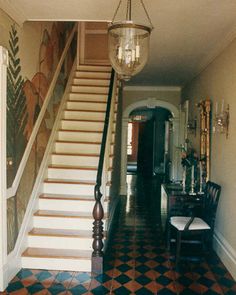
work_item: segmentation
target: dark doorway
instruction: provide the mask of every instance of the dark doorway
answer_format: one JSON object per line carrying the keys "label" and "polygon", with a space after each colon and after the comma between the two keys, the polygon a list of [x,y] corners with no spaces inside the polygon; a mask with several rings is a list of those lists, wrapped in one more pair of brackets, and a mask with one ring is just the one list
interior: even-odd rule
{"label": "dark doorway", "polygon": [[140,174],[142,177],[149,178],[155,176],[159,177],[160,181],[168,179],[169,144],[170,139],[168,137],[169,131],[167,128],[171,124],[167,124],[172,116],[168,110],[160,107],[157,107],[152,109],[146,108],[139,108],[133,111],[130,115],[130,121],[128,125],[128,149],[127,147],[128,159],[127,172]]}

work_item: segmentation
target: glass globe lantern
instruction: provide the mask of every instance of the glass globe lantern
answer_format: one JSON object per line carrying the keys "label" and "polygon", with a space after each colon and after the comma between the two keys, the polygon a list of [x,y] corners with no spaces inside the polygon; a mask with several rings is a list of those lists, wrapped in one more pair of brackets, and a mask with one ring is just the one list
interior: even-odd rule
{"label": "glass globe lantern", "polygon": [[140,72],[143,68],[148,60],[150,35],[153,28],[149,17],[142,1],[141,2],[147,15],[151,25],[150,27],[145,25],[134,23],[131,19],[131,0],[128,0],[128,10],[126,15],[129,16],[127,20],[119,22],[115,22],[110,25],[108,29],[108,45],[109,57],[111,64],[115,71],[119,74],[121,79],[128,81],[132,76]]}

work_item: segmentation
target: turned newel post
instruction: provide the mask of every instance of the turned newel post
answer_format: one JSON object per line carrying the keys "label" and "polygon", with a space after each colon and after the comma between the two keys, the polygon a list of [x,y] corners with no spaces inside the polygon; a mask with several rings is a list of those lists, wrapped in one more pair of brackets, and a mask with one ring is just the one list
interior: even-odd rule
{"label": "turned newel post", "polygon": [[95,205],[93,211],[94,222],[93,223],[93,246],[92,244],[93,250],[93,259],[96,258],[103,257],[103,250],[102,252],[103,246],[103,222],[102,220],[104,216],[104,211],[101,202],[102,195],[100,189],[100,185],[97,184],[95,187]]}

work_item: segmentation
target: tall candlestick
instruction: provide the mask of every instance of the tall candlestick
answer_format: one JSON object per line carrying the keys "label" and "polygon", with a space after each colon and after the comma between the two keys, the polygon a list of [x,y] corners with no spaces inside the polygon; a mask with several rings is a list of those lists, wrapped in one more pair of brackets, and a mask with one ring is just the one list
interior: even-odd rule
{"label": "tall candlestick", "polygon": [[185,194],[186,194],[186,166],[184,166],[183,171],[183,176],[182,189],[182,193]]}
{"label": "tall candlestick", "polygon": [[224,109],[224,98],[222,101],[222,105],[221,112],[223,115]]}
{"label": "tall candlestick", "polygon": [[203,171],[202,167],[202,163],[200,160],[199,165],[199,172],[200,176],[199,174],[200,181],[199,179],[200,186],[199,184],[199,190],[198,194],[204,194],[203,190],[202,192],[203,179],[202,175]]}
{"label": "tall candlestick", "polygon": [[191,170],[191,192],[190,190],[189,195],[196,195],[195,191],[194,190],[195,183],[194,174],[194,165],[192,165]]}

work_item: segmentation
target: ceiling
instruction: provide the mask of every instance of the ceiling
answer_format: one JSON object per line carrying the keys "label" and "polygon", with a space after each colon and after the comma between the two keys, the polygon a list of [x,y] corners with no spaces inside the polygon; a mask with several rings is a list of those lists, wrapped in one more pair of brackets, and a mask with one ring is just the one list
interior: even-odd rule
{"label": "ceiling", "polygon": [[[151,37],[150,57],[148,63],[142,72],[132,79],[129,83],[134,85],[183,86],[200,72],[236,37],[236,0],[144,0],[147,9],[153,22],[154,28]],[[109,21],[111,20],[119,0],[42,0],[38,1],[26,0],[0,0],[0,7],[19,23],[29,20],[98,20]],[[134,7],[133,12],[137,7],[137,12],[135,17],[144,20],[144,17],[138,9],[139,0],[133,0]]]}

